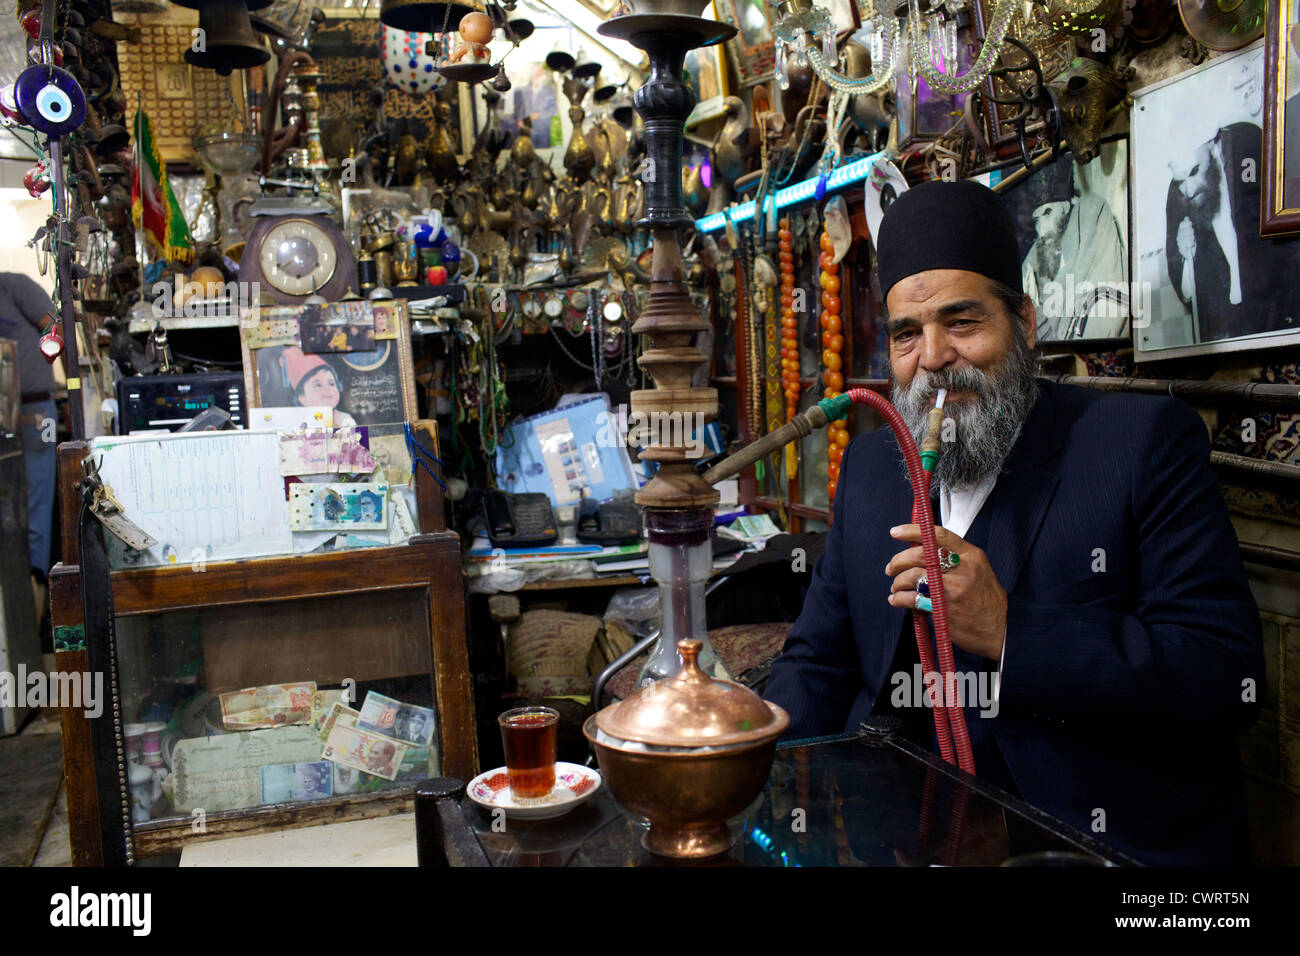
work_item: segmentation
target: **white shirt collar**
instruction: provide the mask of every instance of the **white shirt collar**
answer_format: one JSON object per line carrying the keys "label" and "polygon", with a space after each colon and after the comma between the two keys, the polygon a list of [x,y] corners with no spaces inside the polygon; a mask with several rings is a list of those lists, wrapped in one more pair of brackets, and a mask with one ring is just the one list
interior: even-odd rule
{"label": "white shirt collar", "polygon": [[965,537],[995,485],[997,480],[996,472],[972,487],[953,492],[945,483],[940,485],[940,504],[941,510],[940,525],[959,537]]}

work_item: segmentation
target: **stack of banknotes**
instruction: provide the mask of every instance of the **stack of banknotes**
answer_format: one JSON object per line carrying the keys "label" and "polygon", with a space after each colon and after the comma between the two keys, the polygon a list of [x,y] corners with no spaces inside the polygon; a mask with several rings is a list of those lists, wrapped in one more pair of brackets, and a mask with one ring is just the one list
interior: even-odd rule
{"label": "stack of banknotes", "polygon": [[337,795],[382,789],[395,781],[425,778],[438,772],[434,710],[369,691],[359,709],[352,708],[344,690],[318,690],[312,681],[251,688],[219,695],[223,727],[234,732],[223,736],[182,740],[176,744],[172,786],[174,810],[184,813],[200,808],[213,812],[257,805],[310,800]]}

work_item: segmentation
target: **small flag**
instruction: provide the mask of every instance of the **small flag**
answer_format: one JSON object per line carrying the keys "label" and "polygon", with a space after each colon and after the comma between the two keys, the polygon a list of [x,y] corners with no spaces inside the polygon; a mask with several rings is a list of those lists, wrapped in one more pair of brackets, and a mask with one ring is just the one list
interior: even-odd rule
{"label": "small flag", "polygon": [[189,229],[179,204],[169,184],[165,167],[152,136],[151,124],[143,110],[138,110],[135,116],[136,161],[132,185],[132,206],[134,222],[137,228],[143,229],[147,244],[168,261],[186,264],[192,262],[194,257]]}

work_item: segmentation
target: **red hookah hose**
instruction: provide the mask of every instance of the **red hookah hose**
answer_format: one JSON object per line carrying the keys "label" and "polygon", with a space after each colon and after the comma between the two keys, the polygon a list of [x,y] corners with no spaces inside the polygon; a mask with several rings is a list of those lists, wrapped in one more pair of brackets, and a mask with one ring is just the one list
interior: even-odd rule
{"label": "red hookah hose", "polygon": [[[896,409],[884,398],[867,389],[853,388],[846,393],[855,404],[869,405],[883,415],[894,432],[904,458],[913,490],[913,520],[920,525],[927,579],[933,611],[932,616],[941,685],[939,706],[934,709],[936,733],[943,758],[952,764],[954,744],[957,764],[964,772],[975,773],[968,731],[960,704],[949,700],[949,692],[956,688],[954,660],[932,511],[929,502],[930,475],[922,466],[918,449],[909,429]],[[914,612],[913,617],[918,649],[924,673],[934,673],[933,660],[930,656],[928,630],[921,615]]]}
{"label": "red hookah hose", "polygon": [[[923,675],[937,673],[933,657],[928,626],[922,615],[914,613],[912,618],[916,643]],[[947,707],[935,708],[935,721],[936,735],[941,756],[949,763],[955,763]],[[924,513],[914,499],[912,522],[922,526],[925,521]],[[922,470],[922,480],[925,486],[922,493],[928,503],[930,473]],[[933,519],[931,515],[930,522],[933,527]]]}

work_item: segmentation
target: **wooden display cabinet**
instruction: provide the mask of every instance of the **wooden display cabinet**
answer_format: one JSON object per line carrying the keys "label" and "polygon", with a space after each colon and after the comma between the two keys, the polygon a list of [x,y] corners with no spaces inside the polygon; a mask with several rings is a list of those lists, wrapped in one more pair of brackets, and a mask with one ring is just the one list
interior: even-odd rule
{"label": "wooden display cabinet", "polygon": [[[219,693],[257,685],[313,680],[320,688],[355,681],[357,708],[369,683],[398,681],[409,693],[388,694],[435,708],[437,719],[430,773],[469,779],[477,772],[477,751],[458,535],[445,529],[441,488],[426,472],[416,472],[420,532],[407,545],[212,563],[199,570],[188,565],[111,571],[118,664],[118,695],[123,723],[140,720],[146,703],[157,710],[197,693],[214,702]],[[78,708],[61,711],[72,861],[76,865],[101,865],[123,857],[118,840],[130,845],[134,859],[176,853],[189,842],[405,812],[413,809],[413,778],[380,790],[196,814],[174,812],[127,827],[124,821],[123,755],[94,750],[91,720]],[[51,618],[54,626],[57,670],[88,673],[87,636],[78,562],[79,468],[88,446],[79,442],[60,445],[59,477],[64,561],[50,572]],[[424,443],[437,449],[433,423],[420,423]],[[113,720],[106,702],[99,720]],[[222,733],[206,719],[207,734]]]}

